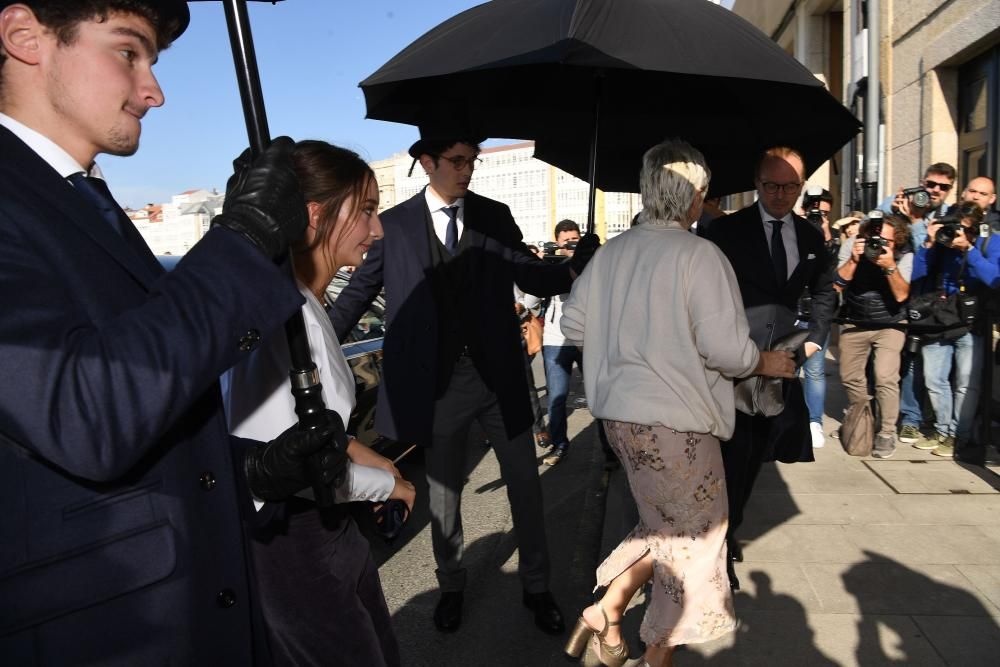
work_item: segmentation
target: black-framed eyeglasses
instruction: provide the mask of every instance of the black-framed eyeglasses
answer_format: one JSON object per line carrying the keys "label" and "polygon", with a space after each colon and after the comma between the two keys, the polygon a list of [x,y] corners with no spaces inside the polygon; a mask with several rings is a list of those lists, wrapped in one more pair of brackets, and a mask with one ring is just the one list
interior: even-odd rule
{"label": "black-framed eyeglasses", "polygon": [[936,188],[943,192],[947,192],[951,190],[954,184],[943,183],[927,179],[925,179],[924,184],[925,189],[934,189]]}
{"label": "black-framed eyeglasses", "polygon": [[473,170],[482,164],[482,159],[477,157],[468,158],[464,156],[457,156],[451,157],[439,156],[439,158],[450,162],[455,169],[459,171],[463,170],[467,166],[471,167]]}
{"label": "black-framed eyeglasses", "polygon": [[761,185],[762,189],[768,194],[775,194],[780,190],[785,194],[795,194],[801,189],[802,185],[800,182],[786,183],[762,182]]}

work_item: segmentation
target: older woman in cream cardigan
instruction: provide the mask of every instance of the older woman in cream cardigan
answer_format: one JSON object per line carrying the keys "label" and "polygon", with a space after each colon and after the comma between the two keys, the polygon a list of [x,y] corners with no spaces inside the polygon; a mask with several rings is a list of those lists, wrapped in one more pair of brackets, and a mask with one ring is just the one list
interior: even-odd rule
{"label": "older woman in cream cardigan", "polygon": [[674,138],[651,148],[645,155],[639,180],[644,208],[637,225],[606,244],[576,281],[562,312],[561,327],[568,340],[583,346],[586,395],[593,415],[603,420],[611,445],[623,463],[641,518],[638,525],[597,570],[597,588],[607,587],[602,599],[584,610],[565,650],[570,657],[579,657],[589,642],[604,665],[622,665],[628,654],[617,624],[639,586],[652,579],[652,593],[639,635],[647,647],[644,658],[651,667],[669,666],[675,645],[710,641],[735,629],[735,618],[726,574],[725,539],[728,518],[725,481],[719,440],[730,438],[734,425],[733,379],[755,374],[791,378],[795,367],[789,352],[760,352],[752,341],[733,270],[717,247],[687,231],[700,214],[711,175],[700,152],[683,141]]}

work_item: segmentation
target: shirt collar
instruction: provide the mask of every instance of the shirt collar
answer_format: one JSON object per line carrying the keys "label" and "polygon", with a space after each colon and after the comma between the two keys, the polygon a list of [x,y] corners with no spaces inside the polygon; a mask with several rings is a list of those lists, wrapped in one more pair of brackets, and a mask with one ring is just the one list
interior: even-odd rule
{"label": "shirt collar", "polygon": [[431,187],[426,187],[424,191],[426,202],[429,210],[433,213],[448,207],[457,206],[460,214],[464,211],[464,198],[459,198],[450,204],[446,203],[432,191]]}
{"label": "shirt collar", "polygon": [[[758,199],[757,204],[763,223],[766,223],[772,220],[776,219],[768,213],[765,210],[761,202]],[[792,213],[790,212],[780,219],[784,223],[791,223],[793,220]]]}
{"label": "shirt collar", "polygon": [[89,176],[104,177],[95,162],[88,171],[82,166],[60,146],[47,137],[7,115],[0,113],[0,125],[4,126],[15,135],[64,178],[68,178],[70,175],[82,172]]}

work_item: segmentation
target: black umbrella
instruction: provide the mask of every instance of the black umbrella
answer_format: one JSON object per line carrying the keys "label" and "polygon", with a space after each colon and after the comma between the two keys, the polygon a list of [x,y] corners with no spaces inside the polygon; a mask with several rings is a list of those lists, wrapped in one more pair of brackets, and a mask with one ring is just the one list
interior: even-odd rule
{"label": "black umbrella", "polygon": [[793,145],[803,153],[810,174],[858,132],[860,124],[809,71],[757,29],[738,16],[705,0],[495,0],[460,13],[420,37],[362,82],[369,118],[418,124],[438,108],[464,112],[480,135],[536,140],[536,156],[591,183],[607,191],[637,191],[642,152],[669,135],[683,137],[703,152],[713,173],[711,191],[714,196],[752,189],[754,161],[762,149],[775,145]]}

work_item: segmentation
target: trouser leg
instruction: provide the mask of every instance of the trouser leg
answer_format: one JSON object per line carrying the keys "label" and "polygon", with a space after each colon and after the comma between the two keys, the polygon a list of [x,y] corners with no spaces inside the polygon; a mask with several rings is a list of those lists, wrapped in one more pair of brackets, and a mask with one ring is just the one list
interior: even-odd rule
{"label": "trouser leg", "polygon": [[895,437],[900,392],[899,381],[900,354],[905,341],[905,333],[894,329],[883,329],[875,333],[872,343],[874,350],[874,370],[875,392],[881,414],[881,426],[878,434]]}
{"label": "trouser leg", "polygon": [[871,347],[872,332],[853,329],[847,329],[840,335],[840,370],[841,380],[848,398],[848,404],[854,404],[868,399],[868,389],[866,370],[867,362]]}
{"label": "trouser leg", "polygon": [[954,435],[953,426],[953,396],[951,383],[949,378],[952,364],[953,346],[951,341],[937,341],[923,345],[921,352],[923,356],[924,373],[928,394],[935,413],[935,430],[940,434],[945,436]]}
{"label": "trouser leg", "polygon": [[549,583],[550,563],[545,529],[543,496],[530,431],[526,430],[511,437],[507,434],[499,403],[494,396],[479,413],[478,418],[480,424],[489,437],[500,467],[501,475],[506,487],[519,554],[519,573],[524,590],[534,593],[548,590]]}
{"label": "trouser leg", "polygon": [[576,348],[570,348],[562,346],[543,346],[543,356],[545,364],[548,410],[549,434],[554,445],[561,445],[568,444],[566,406],[573,361],[573,352]]}
{"label": "trouser leg", "polygon": [[461,497],[464,480],[469,427],[484,402],[485,389],[470,359],[462,357],[457,362],[450,382],[444,394],[435,402],[432,446],[425,451],[425,463],[428,486],[428,501],[431,518],[432,544],[437,568],[436,573],[442,591],[462,591],[466,583],[466,571],[462,564],[464,541],[461,513]]}

